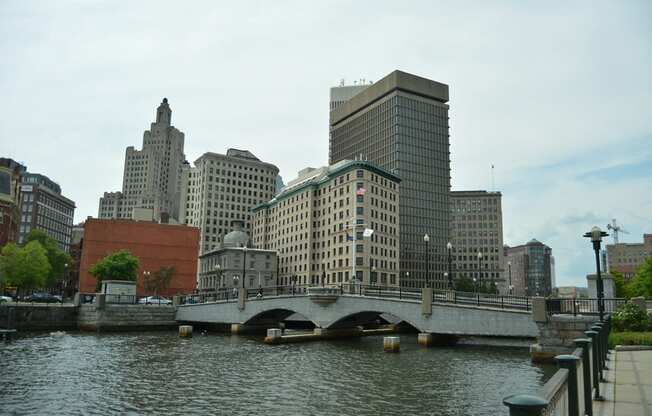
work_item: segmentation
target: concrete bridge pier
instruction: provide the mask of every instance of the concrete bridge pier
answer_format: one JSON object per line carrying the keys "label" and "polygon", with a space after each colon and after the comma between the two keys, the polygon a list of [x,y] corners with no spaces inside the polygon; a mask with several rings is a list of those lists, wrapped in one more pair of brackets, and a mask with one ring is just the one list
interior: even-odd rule
{"label": "concrete bridge pier", "polygon": [[234,335],[256,335],[265,334],[268,329],[273,328],[273,326],[261,324],[262,325],[248,325],[235,323],[230,325],[230,333]]}
{"label": "concrete bridge pier", "polygon": [[449,334],[425,333],[419,333],[417,340],[418,345],[425,347],[442,346],[451,346],[455,345],[459,341],[459,337],[455,335]]}

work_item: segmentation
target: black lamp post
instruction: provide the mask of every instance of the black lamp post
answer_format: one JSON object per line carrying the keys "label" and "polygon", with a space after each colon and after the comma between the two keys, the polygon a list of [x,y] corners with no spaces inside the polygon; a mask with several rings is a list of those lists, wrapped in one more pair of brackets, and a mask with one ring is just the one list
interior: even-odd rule
{"label": "black lamp post", "polygon": [[325,285],[326,278],[325,267],[325,263],[323,263],[322,266],[322,287],[326,286]]}
{"label": "black lamp post", "polygon": [[512,295],[513,293],[512,277],[511,272],[511,261],[508,261],[508,267],[509,285],[509,294]]}
{"label": "black lamp post", "polygon": [[480,291],[482,288],[482,263],[481,265],[482,257],[483,257],[482,252],[479,251],[477,255],[478,259],[478,279]]}
{"label": "black lamp post", "polygon": [[600,252],[602,238],[610,235],[599,228],[600,227],[595,226],[590,231],[584,234],[584,237],[590,238],[592,243],[595,254],[597,278],[596,283],[599,315],[600,321],[603,321],[604,313],[604,290],[601,276],[599,252]]}
{"label": "black lamp post", "polygon": [[454,289],[453,285],[452,266],[452,246],[451,242],[448,242],[446,248],[447,246],[448,262],[448,285],[450,290]]}
{"label": "black lamp post", "polygon": [[425,261],[426,265],[425,272],[426,270],[425,281],[425,287],[430,287],[429,266],[429,244],[430,238],[428,234],[425,234],[423,238],[423,239],[425,243]]}
{"label": "black lamp post", "polygon": [[242,287],[244,290],[245,286],[246,268],[246,262],[247,248],[245,244],[243,247],[243,261],[242,280]]}

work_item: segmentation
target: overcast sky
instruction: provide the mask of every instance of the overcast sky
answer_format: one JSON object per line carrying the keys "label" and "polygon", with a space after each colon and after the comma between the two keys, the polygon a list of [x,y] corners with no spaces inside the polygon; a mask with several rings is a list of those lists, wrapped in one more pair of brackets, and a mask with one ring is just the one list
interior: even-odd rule
{"label": "overcast sky", "polygon": [[316,1],[276,2],[54,1],[0,0],[0,155],[22,161],[30,171],[45,174],[60,184],[65,195],[77,202],[76,222],[96,215],[101,192],[120,190],[126,146],[142,146],[142,133],[155,118],[155,109],[166,96],[173,110],[172,123],[186,134],[185,153],[191,162],[207,151],[223,153],[230,147],[249,149],[262,160],[277,164],[286,183],[301,167],[326,165],[328,156],[328,92],[341,80],[378,80],[395,68],[449,84],[453,189],[491,189],[491,163],[495,165],[495,189],[503,192],[505,244],[518,245],[535,238],[551,246],[556,259],[557,283],[585,285],[585,274],[593,270],[590,244],[580,236],[593,225],[604,226],[616,217],[631,234],[622,236],[621,241],[640,242],[644,231],[652,233],[652,1],[498,2]]}

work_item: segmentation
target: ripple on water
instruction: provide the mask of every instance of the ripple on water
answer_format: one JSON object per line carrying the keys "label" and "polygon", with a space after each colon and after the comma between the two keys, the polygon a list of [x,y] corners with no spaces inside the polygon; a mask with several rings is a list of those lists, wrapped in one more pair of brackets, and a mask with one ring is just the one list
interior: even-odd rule
{"label": "ripple on water", "polygon": [[215,335],[181,340],[173,331],[135,334],[85,334],[73,333],[60,337],[30,335],[0,346],[2,372],[0,376],[0,414],[33,415],[79,414],[84,415],[196,414],[345,415],[409,414],[474,415],[506,413],[500,399],[509,393],[535,391],[550,374],[550,370],[532,365],[526,350],[473,347],[420,349],[416,344],[415,335],[403,335],[400,355],[382,353],[382,337],[372,337],[347,341],[267,346],[255,338]]}

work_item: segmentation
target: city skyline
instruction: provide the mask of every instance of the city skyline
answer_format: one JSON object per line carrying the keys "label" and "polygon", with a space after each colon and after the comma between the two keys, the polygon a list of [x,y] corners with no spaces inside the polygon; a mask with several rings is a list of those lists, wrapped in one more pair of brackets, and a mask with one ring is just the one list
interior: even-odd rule
{"label": "city skyline", "polygon": [[[643,116],[651,101],[649,43],[645,41],[651,6],[642,2],[619,7],[606,3],[541,10],[516,4],[489,7],[482,5],[464,15],[444,7],[424,5],[419,14],[404,12],[389,6],[376,10],[347,4],[348,15],[337,14],[337,6],[255,8],[209,8],[191,5],[185,18],[170,8],[151,11],[148,5],[92,5],[66,8],[65,13],[53,7],[6,3],[1,6],[0,25],[11,42],[0,42],[0,51],[13,64],[0,70],[0,83],[7,96],[0,105],[0,142],[4,154],[56,180],[77,205],[76,222],[97,214],[97,199],[104,189],[119,189],[125,148],[139,141],[145,124],[151,122],[151,108],[167,96],[175,112],[174,125],[185,131],[187,160],[231,147],[245,149],[278,166],[282,177],[292,178],[300,168],[328,164],[328,92],[343,77],[348,85],[361,78],[377,80],[396,68],[450,85],[452,190],[485,189],[502,191],[505,244],[520,245],[534,238],[552,247],[557,263],[558,285],[586,285],[585,275],[593,270],[590,245],[580,236],[593,225],[603,226],[616,217],[631,234],[621,237],[622,242],[635,242],[648,229],[652,200],[645,192],[652,181],[652,121]],[[382,34],[382,21],[392,18],[399,27],[421,28],[423,36],[415,39],[410,29],[377,46],[373,38]],[[146,28],[153,17],[168,24],[169,34]],[[61,29],[83,19],[87,22],[76,37]],[[365,14],[367,35],[360,35],[358,16]],[[169,61],[170,48],[180,53],[179,62]],[[491,164],[495,167],[495,189],[491,184]],[[504,29],[498,34],[490,31],[497,23]],[[37,62],[52,62],[48,72]],[[32,23],[27,29],[22,24],[29,14]],[[326,39],[331,24],[336,37]],[[102,17],[110,7],[114,18]],[[503,22],[500,13],[513,17]],[[223,56],[231,57],[223,67]]]}

